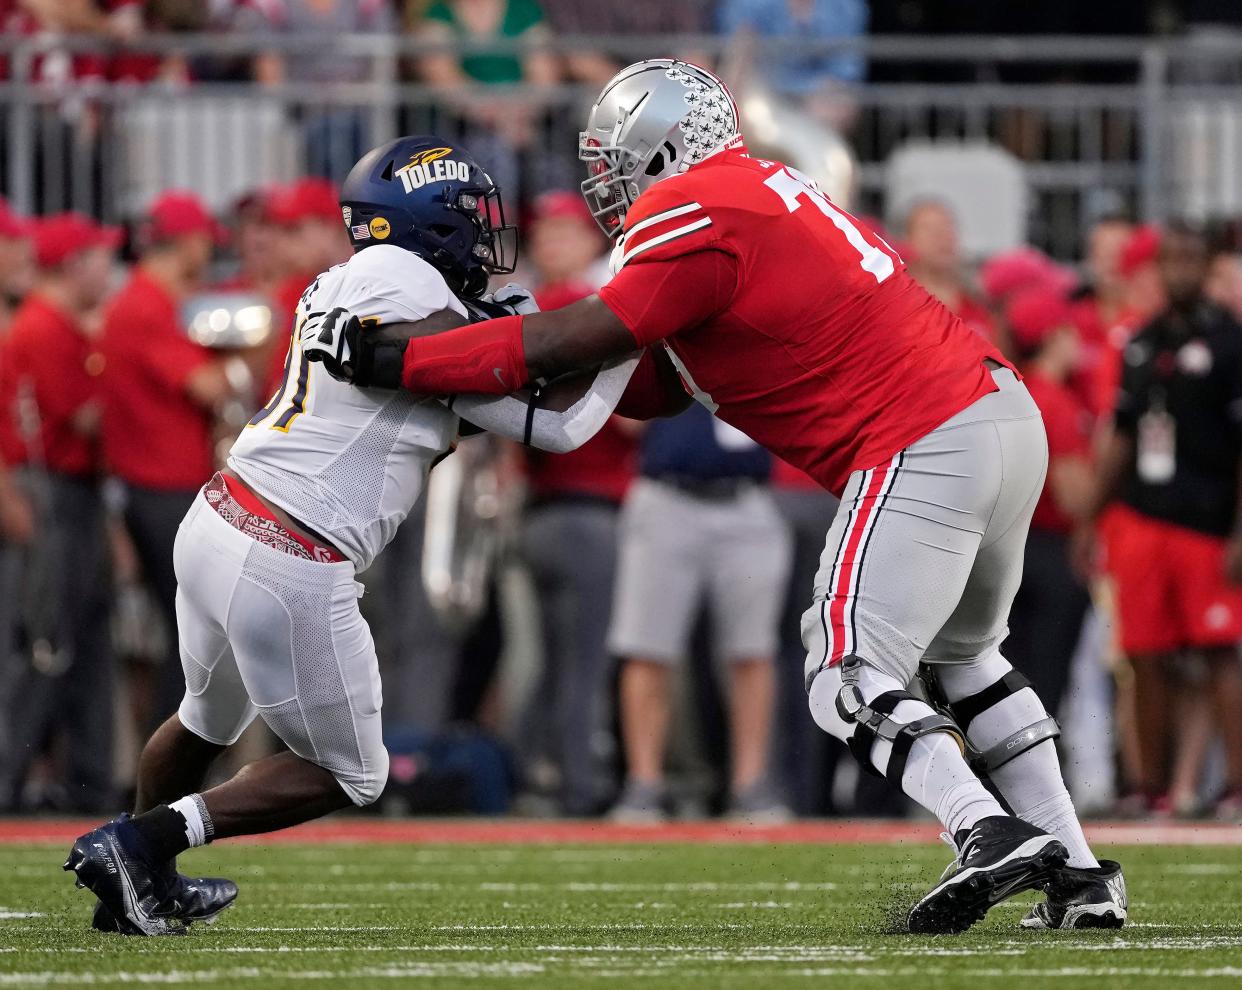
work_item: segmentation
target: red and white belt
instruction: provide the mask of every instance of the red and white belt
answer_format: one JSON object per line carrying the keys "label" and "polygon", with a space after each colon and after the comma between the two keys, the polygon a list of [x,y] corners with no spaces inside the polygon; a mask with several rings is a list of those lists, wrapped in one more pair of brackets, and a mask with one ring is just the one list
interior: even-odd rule
{"label": "red and white belt", "polygon": [[226,477],[218,471],[205,487],[203,493],[209,505],[229,524],[261,544],[302,559],[328,563],[344,562],[346,558],[333,548],[315,542],[290,531],[275,518],[271,512],[253,492],[237,479]]}

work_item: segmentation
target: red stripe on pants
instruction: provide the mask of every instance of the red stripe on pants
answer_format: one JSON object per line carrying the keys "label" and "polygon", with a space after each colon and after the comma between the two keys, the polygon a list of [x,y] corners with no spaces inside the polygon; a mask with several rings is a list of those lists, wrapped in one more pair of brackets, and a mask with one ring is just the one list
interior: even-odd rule
{"label": "red stripe on pants", "polygon": [[863,541],[863,537],[874,514],[879,495],[892,468],[891,464],[875,468],[871,480],[863,496],[845,542],[830,610],[830,616],[833,639],[833,649],[828,661],[829,666],[839,662],[845,654],[845,621],[847,601],[852,597],[849,592],[855,569],[860,562],[856,558]]}

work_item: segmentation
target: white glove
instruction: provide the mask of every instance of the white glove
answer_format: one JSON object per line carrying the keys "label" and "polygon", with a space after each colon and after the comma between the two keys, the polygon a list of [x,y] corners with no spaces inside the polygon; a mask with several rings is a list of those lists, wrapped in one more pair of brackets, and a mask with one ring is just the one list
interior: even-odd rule
{"label": "white glove", "polygon": [[515,283],[509,283],[494,292],[485,294],[477,299],[463,301],[473,322],[516,315],[527,315],[539,312],[539,307],[530,291]]}
{"label": "white glove", "polygon": [[511,311],[515,315],[528,315],[539,312],[540,308],[533,295],[528,289],[516,283],[508,283],[495,291],[484,295],[483,299]]}

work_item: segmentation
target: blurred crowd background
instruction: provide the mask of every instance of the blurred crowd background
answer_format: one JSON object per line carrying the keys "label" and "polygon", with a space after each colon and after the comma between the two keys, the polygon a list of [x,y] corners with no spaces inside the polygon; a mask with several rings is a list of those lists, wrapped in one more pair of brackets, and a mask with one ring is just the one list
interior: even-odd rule
{"label": "blurred crowd background", "polygon": [[[607,245],[577,193],[576,135],[597,87],[631,59],[673,53],[716,67],[736,89],[752,150],[794,163],[886,236],[926,288],[1020,363],[1047,420],[1052,462],[1005,651],[1062,720],[1066,779],[1086,815],[1242,816],[1242,683],[1233,582],[1242,578],[1242,555],[1233,556],[1242,393],[1195,385],[1217,355],[1177,353],[1162,374],[1186,379],[1166,408],[1195,477],[1147,462],[1119,505],[1096,520],[1090,508],[1097,459],[1109,449],[1128,346],[1188,293],[1206,322],[1242,333],[1242,178],[1234,166],[1242,108],[1242,6],[1208,0],[1113,5],[817,0],[0,0],[0,582],[0,812],[114,812],[128,795],[138,745],[181,698],[171,547],[180,518],[235,436],[281,383],[293,307],[311,278],[349,255],[335,186],[366,149],[398,133],[432,132],[468,148],[500,184],[524,235],[520,279],[551,309],[590,294],[607,278]],[[837,814],[903,815],[909,809],[815,728],[806,709],[798,622],[836,505],[832,496],[699,409],[648,425],[616,419],[578,453],[555,457],[476,437],[433,471],[428,495],[363,583],[383,670],[392,777],[380,813],[605,814],[632,821],[721,813],[752,822]],[[259,725],[239,745],[241,761],[277,744]],[[1190,601],[1178,567],[1206,558]],[[1215,594],[1215,619],[1177,619]],[[830,273],[790,272],[788,292]]]}

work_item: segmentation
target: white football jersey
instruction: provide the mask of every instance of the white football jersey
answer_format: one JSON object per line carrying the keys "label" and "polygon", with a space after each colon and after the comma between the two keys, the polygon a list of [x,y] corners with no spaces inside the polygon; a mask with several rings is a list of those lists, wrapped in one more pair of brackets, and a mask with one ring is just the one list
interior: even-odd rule
{"label": "white football jersey", "polygon": [[298,306],[284,380],[274,397],[250,422],[232,446],[227,464],[259,494],[335,544],[362,571],[389,542],[419,496],[432,463],[455,443],[459,419],[439,402],[402,391],[357,388],[333,379],[322,366],[303,357],[298,333],[306,316],[343,306],[366,322],[383,323],[419,320],[447,307],[466,317],[466,310],[434,268],[412,253],[390,245],[374,245],[317,277],[304,293]]}

